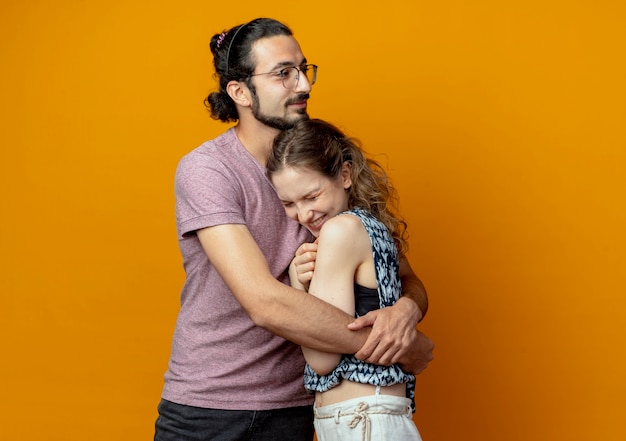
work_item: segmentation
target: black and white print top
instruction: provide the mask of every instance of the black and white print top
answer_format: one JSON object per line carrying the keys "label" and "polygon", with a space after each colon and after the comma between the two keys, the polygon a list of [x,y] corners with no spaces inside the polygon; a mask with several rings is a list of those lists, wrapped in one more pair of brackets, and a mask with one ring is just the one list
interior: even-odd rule
{"label": "black and white print top", "polygon": [[[359,383],[386,386],[402,383],[407,383],[407,398],[411,399],[413,410],[414,404],[415,377],[402,371],[398,365],[386,366],[375,365],[359,360],[353,355],[343,354],[339,363],[332,372],[326,375],[318,375],[307,363],[304,373],[304,387],[311,392],[324,392],[336,386],[344,379]],[[380,309],[394,304],[399,298],[401,294],[401,283],[399,277],[399,260],[397,248],[394,241],[385,225],[366,211],[357,208],[339,214],[341,215],[350,214],[357,216],[362,222],[370,238],[375,267]],[[357,298],[354,303],[359,303]]]}

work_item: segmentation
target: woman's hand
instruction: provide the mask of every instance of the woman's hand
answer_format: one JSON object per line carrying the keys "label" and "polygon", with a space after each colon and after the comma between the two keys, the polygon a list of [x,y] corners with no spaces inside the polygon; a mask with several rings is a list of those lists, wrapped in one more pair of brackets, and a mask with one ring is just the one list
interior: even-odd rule
{"label": "woman's hand", "polygon": [[315,261],[317,253],[317,239],[314,243],[303,243],[297,250],[291,265],[299,283],[307,290],[314,273],[315,265]]}

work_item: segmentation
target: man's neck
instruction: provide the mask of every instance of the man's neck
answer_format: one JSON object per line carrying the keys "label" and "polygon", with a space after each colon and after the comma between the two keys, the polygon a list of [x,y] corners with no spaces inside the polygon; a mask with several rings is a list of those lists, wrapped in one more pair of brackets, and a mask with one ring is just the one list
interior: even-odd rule
{"label": "man's neck", "polygon": [[279,130],[267,126],[254,119],[255,120],[241,121],[235,127],[236,134],[239,140],[249,153],[263,166],[265,166],[269,157],[272,147],[273,141]]}

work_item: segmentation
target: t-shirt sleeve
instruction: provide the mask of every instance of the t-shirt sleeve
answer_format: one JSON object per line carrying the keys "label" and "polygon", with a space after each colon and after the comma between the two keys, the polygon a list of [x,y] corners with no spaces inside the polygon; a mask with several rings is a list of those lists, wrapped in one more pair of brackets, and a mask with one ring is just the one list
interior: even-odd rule
{"label": "t-shirt sleeve", "polygon": [[181,159],[176,172],[175,182],[176,214],[178,233],[181,237],[202,228],[223,224],[240,224],[245,223],[242,205],[242,190],[240,182],[225,163],[212,156],[196,152],[192,152]]}

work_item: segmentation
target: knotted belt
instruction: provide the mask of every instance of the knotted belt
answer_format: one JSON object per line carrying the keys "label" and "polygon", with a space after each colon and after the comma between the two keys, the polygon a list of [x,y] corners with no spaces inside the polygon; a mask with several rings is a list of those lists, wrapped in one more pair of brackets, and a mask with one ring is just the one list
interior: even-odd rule
{"label": "knotted belt", "polygon": [[338,408],[334,415],[316,416],[319,419],[329,419],[334,418],[336,423],[339,424],[339,418],[342,417],[352,416],[352,418],[348,424],[351,429],[356,428],[361,422],[362,430],[362,441],[371,441],[371,421],[368,415],[377,414],[402,415],[408,414],[406,412],[389,410],[369,411],[369,404],[365,402],[360,402],[353,412],[342,412]]}

